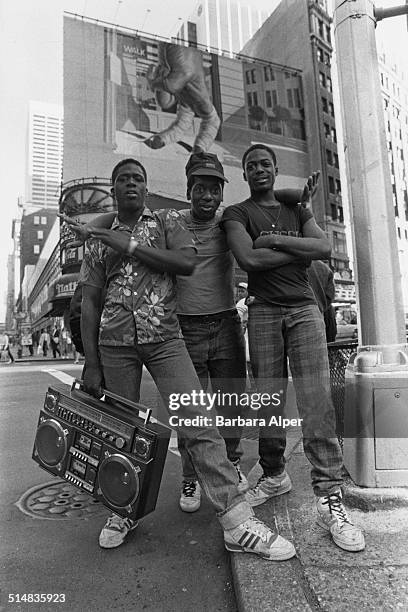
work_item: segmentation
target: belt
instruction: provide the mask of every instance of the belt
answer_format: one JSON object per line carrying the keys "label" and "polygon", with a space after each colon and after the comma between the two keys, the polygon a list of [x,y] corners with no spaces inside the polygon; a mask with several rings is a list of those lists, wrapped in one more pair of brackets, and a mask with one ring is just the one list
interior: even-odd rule
{"label": "belt", "polygon": [[179,314],[178,318],[183,321],[189,321],[193,322],[194,321],[199,323],[202,322],[210,322],[219,320],[224,319],[232,318],[238,314],[236,309],[231,309],[233,310],[224,311],[212,314],[204,315],[189,315]]}

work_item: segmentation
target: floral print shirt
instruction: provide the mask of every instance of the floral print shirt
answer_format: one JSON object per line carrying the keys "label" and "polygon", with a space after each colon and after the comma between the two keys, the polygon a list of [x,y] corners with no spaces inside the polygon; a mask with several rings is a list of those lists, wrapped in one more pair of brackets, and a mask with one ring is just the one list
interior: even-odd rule
{"label": "floral print shirt", "polygon": [[[89,242],[84,258],[79,281],[83,284],[106,290],[99,332],[99,344],[110,346],[131,346],[159,342],[182,337],[176,313],[176,292],[175,277],[168,273],[154,270],[134,257],[120,254],[97,239]],[[115,231],[125,232],[134,237],[138,245],[164,249],[180,249],[186,247],[193,247],[193,241],[179,213],[171,209],[152,211],[145,207],[140,218],[133,229],[122,223],[116,217],[111,227]]]}

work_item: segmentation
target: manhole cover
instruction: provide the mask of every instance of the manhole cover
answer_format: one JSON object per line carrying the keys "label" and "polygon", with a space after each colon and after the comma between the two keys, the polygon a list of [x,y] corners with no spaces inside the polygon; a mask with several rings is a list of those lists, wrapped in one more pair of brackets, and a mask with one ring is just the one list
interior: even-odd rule
{"label": "manhole cover", "polygon": [[53,481],[39,485],[30,489],[22,495],[16,503],[17,507],[24,513],[34,518],[56,520],[77,518],[84,519],[105,515],[107,510],[101,503],[79,489],[64,481]]}

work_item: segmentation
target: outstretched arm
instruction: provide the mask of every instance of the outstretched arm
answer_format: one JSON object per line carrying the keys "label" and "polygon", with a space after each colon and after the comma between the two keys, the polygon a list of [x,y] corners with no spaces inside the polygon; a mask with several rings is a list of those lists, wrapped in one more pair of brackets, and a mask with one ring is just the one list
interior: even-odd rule
{"label": "outstretched arm", "polygon": [[76,236],[76,241],[70,244],[72,246],[81,246],[84,242],[90,238],[90,234],[89,227],[104,228],[110,228],[116,216],[117,212],[107,212],[99,215],[86,224],[70,217],[62,213],[57,213],[57,215],[69,226]]}
{"label": "outstretched arm", "polygon": [[146,246],[139,246],[134,238],[130,237],[129,234],[108,229],[89,227],[91,237],[98,239],[118,252],[138,259],[150,267],[161,272],[187,276],[192,274],[196,265],[196,252],[193,247],[189,247],[177,249],[163,249]]}

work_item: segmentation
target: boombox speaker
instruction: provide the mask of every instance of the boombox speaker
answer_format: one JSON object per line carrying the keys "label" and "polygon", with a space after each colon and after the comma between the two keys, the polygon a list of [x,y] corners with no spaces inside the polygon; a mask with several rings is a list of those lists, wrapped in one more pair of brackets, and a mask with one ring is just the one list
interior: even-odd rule
{"label": "boombox speaker", "polygon": [[104,390],[106,401],[98,400],[81,390],[81,381],[76,380],[68,392],[57,387],[49,387],[45,397],[44,406],[40,413],[32,457],[45,471],[64,479],[93,496],[118,515],[135,519],[142,517],[155,509],[171,432],[170,428],[156,422],[150,422],[151,410],[141,405]]}

